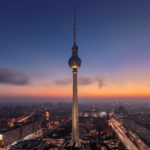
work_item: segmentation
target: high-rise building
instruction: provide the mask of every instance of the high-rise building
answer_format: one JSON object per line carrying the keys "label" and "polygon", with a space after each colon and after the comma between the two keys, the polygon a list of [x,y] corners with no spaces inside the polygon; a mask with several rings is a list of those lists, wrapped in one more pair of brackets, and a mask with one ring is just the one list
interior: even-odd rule
{"label": "high-rise building", "polygon": [[47,109],[45,112],[45,119],[48,121],[50,118],[50,113]]}
{"label": "high-rise building", "polygon": [[78,55],[78,46],[76,44],[76,0],[74,0],[74,44],[72,48],[72,55],[68,62],[69,66],[73,69],[73,94],[72,111],[72,135],[71,142],[71,146],[79,147],[80,143],[79,142],[79,128],[78,111],[78,98],[77,81],[77,73],[78,73],[77,69],[80,68],[81,64],[81,60]]}

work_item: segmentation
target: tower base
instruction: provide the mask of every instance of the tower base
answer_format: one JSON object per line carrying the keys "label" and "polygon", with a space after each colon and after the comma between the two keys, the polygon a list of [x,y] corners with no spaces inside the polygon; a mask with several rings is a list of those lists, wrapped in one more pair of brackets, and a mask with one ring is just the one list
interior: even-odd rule
{"label": "tower base", "polygon": [[70,146],[73,147],[80,148],[81,146],[81,142],[80,144],[79,140],[76,142],[73,140],[70,141]]}

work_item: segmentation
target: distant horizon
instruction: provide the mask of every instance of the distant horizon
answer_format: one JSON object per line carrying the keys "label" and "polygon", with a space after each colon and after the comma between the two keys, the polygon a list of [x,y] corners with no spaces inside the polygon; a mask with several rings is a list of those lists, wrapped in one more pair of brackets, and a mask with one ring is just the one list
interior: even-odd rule
{"label": "distant horizon", "polygon": [[[22,103],[20,104],[24,103],[27,104],[34,103],[32,104],[38,103],[36,104],[43,103],[72,103],[72,98],[70,97],[71,98],[65,97],[60,98],[52,97],[6,97],[8,98],[4,97],[0,97],[0,104],[9,103]],[[88,104],[97,103],[115,103],[113,102],[122,103],[138,103],[136,104],[145,103],[149,103],[150,105],[150,97],[102,97],[96,98],[92,97],[88,98],[90,97],[83,98],[79,97],[79,102],[80,104],[85,103],[90,103]]]}

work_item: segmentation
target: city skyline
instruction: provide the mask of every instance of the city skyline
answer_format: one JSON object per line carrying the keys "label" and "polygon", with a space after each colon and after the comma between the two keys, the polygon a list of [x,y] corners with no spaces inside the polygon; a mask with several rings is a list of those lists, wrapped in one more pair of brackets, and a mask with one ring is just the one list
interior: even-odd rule
{"label": "city skyline", "polygon": [[[33,0],[29,2],[22,0],[21,2],[17,0],[11,1],[1,2],[0,11],[0,17],[1,21],[0,28],[1,33],[0,38],[1,43],[0,48],[1,53],[0,58],[0,97],[25,97],[32,98],[36,97],[65,98],[71,98],[72,84],[70,69],[66,66],[68,58],[71,54],[70,49],[72,45],[73,36],[72,29],[73,22],[72,15],[72,1],[67,0],[62,2],[61,0],[40,2]],[[149,18],[150,12],[150,2],[145,0],[145,3],[138,1],[121,1],[116,0],[112,1],[95,1],[94,3],[89,0],[77,1],[78,5],[78,12],[81,15],[77,15],[78,21],[77,42],[80,46],[79,55],[82,57],[83,63],[82,69],[79,74],[79,97],[95,98],[104,97],[150,97],[150,72],[149,68],[150,62],[150,43],[149,45],[150,32],[149,28],[150,24]],[[0,102],[4,102],[2,98]]]}

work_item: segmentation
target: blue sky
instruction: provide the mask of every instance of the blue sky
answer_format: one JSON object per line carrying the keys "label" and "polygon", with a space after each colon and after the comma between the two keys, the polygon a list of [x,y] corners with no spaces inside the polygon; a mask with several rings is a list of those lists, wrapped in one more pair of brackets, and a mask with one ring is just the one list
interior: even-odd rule
{"label": "blue sky", "polygon": [[[149,69],[150,61],[150,0],[140,0],[85,0],[77,0],[77,43],[79,47],[79,54],[82,60],[83,64],[79,72],[80,76],[88,78],[93,81],[99,78],[106,80],[105,94],[108,89],[108,96],[111,89],[110,86],[116,88],[118,84],[123,84],[122,89],[126,90],[130,93],[136,94],[139,91],[149,90],[148,86],[144,84],[146,83],[150,84],[149,77],[150,73]],[[31,85],[24,85],[30,89],[33,83],[38,84],[45,82],[51,84],[57,80],[67,80],[71,75],[71,70],[67,65],[68,60],[71,55],[71,48],[73,44],[73,11],[72,0],[12,0],[1,0],[0,5],[0,54],[0,69],[4,68],[23,72],[30,77]],[[0,89],[9,88],[9,89],[16,88],[21,88],[12,83],[8,83],[1,82]],[[128,91],[128,85],[123,85],[128,82],[134,84],[130,91]],[[133,87],[137,89],[141,82],[144,89],[133,91]],[[5,96],[10,96],[14,94],[5,92]],[[58,86],[58,89],[61,90],[62,86]],[[86,95],[81,92],[81,95]],[[142,93],[146,95],[149,93]],[[4,95],[1,92],[0,95]],[[95,86],[93,82],[93,87]]]}

